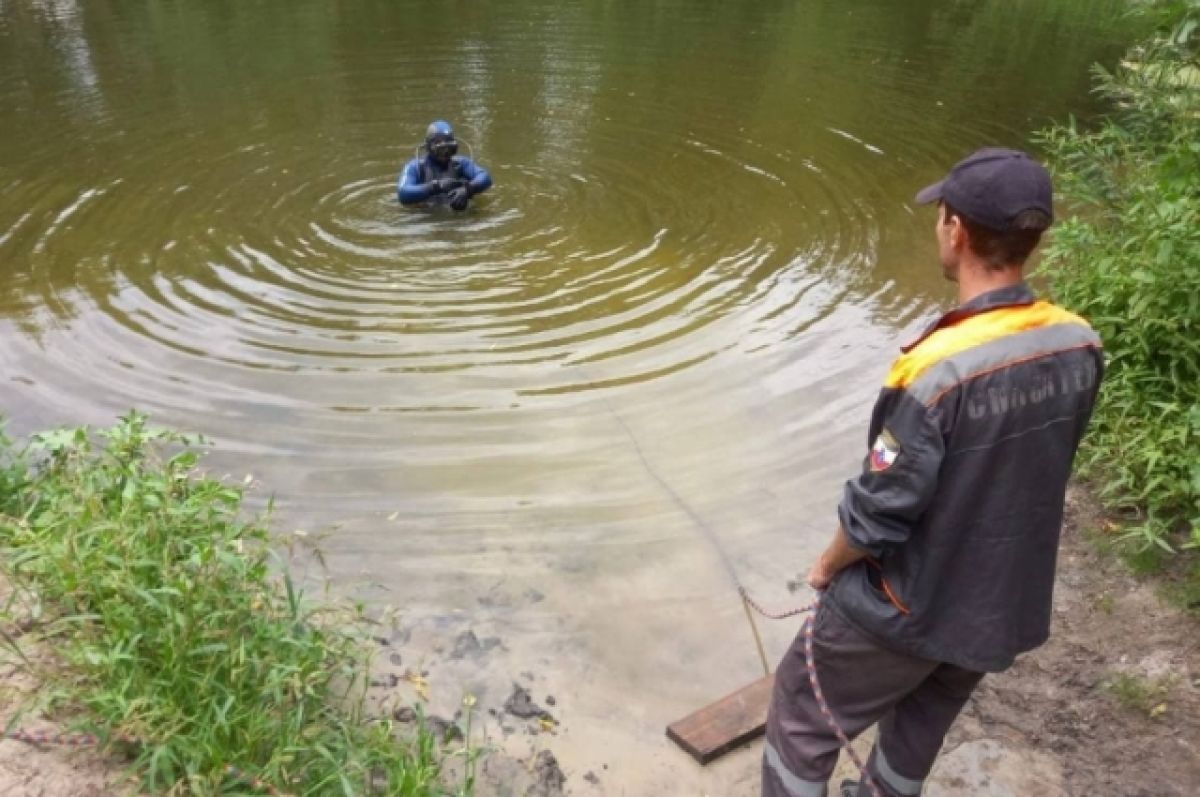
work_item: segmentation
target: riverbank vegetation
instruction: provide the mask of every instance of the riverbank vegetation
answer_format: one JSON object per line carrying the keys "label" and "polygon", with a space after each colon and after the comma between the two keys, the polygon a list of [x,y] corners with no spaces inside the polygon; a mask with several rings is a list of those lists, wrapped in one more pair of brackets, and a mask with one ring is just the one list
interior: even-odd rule
{"label": "riverbank vegetation", "polygon": [[[196,441],[148,427],[144,416],[132,413],[110,429],[91,434],[82,428],[37,435],[22,449],[0,438],[0,569],[9,591],[2,619],[4,650],[40,678],[36,708],[80,719],[77,729],[126,754],[148,793],[193,794],[253,793],[434,795],[446,793],[440,785],[444,755],[427,733],[396,737],[389,721],[365,717],[362,708],[370,645],[355,611],[308,604],[276,556],[265,521],[241,519],[242,489],[199,474]],[[35,640],[49,640],[53,661],[24,659],[22,649]],[[453,793],[470,793],[470,778]]]}
{"label": "riverbank vegetation", "polygon": [[1053,164],[1062,208],[1072,211],[1058,226],[1046,252],[1044,269],[1057,299],[1089,318],[1104,339],[1108,364],[1100,400],[1081,457],[1084,472],[1095,480],[1101,497],[1128,522],[1126,537],[1143,555],[1148,552],[1191,569],[1188,603],[1200,604],[1200,421],[1200,126],[1200,2],[1175,2],[1146,5],[1140,12],[1159,16],[1159,33],[1133,49],[1113,72],[1095,68],[1095,88],[1113,110],[1098,126],[1085,130],[1074,122],[1044,131],[1038,138]]}

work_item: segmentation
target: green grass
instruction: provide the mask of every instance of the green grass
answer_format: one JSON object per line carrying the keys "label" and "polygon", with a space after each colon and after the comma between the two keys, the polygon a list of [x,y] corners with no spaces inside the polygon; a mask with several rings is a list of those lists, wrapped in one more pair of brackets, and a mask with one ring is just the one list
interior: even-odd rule
{"label": "green grass", "polygon": [[1151,719],[1160,716],[1166,709],[1165,699],[1169,691],[1170,677],[1152,678],[1125,673],[1113,673],[1103,686],[1125,709],[1148,715]]}
{"label": "green grass", "polygon": [[[449,792],[440,784],[445,754],[424,731],[398,742],[389,722],[368,719],[362,709],[370,650],[360,617],[352,609],[308,604],[274,553],[265,521],[241,519],[242,490],[198,474],[196,441],[148,427],[144,416],[132,413],[110,429],[91,434],[81,428],[36,435],[23,450],[0,439],[0,570],[12,589],[7,610],[33,612],[35,637],[50,642],[54,675],[39,695],[40,703],[59,713],[83,718],[83,726],[110,740],[124,735],[140,741],[126,749],[144,789],[154,793],[211,795],[249,792],[225,773],[229,764],[291,795],[441,795]],[[465,781],[448,793],[466,794],[471,790],[470,766]]]}
{"label": "green grass", "polygon": [[[1147,546],[1140,541],[1140,536],[1120,532],[1121,525],[1105,520],[1106,530],[1091,528],[1084,530],[1084,536],[1098,553],[1118,559],[1130,573],[1139,579],[1152,579],[1154,587],[1161,598],[1180,609],[1200,615],[1200,558],[1195,551],[1168,552],[1157,546]],[[1115,611],[1115,599],[1106,592],[1098,601],[1098,607],[1108,615]]]}
{"label": "green grass", "polygon": [[1169,601],[1180,607],[1193,612],[1200,613],[1200,561],[1196,561],[1197,557],[1193,556],[1187,564],[1184,574],[1177,580],[1167,585],[1166,590],[1166,595]]}

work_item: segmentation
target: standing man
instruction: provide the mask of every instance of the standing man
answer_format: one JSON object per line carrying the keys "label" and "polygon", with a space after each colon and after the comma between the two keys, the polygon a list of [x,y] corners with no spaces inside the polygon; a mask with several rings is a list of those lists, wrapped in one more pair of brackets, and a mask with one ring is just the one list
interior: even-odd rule
{"label": "standing man", "polygon": [[464,211],[468,207],[471,197],[484,191],[493,184],[487,171],[466,157],[457,155],[458,143],[448,122],[438,119],[428,126],[422,150],[425,156],[412,159],[405,165],[398,182],[398,200],[405,205],[414,205],[428,202],[448,205],[456,211]]}
{"label": "standing man", "polygon": [[[1067,483],[1075,452],[1091,414],[1103,368],[1101,342],[1085,320],[1036,297],[1023,280],[1023,265],[1052,221],[1052,188],[1048,172],[1024,152],[984,148],[956,164],[944,179],[917,194],[918,204],[937,203],[936,235],[944,276],[958,285],[958,306],[938,319],[894,361],[875,405],[862,473],[847,482],[838,510],[839,529],[808,575],[808,584],[826,594],[813,621],[814,657],[821,686],[835,720],[851,739],[878,720],[880,733],[866,765],[869,776],[887,797],[917,796],[951,725],[984,673],[1005,670],[1018,654],[1041,645],[1048,637],[1055,566]],[[803,639],[799,635],[778,668],[767,727],[762,788],[763,797],[824,797],[840,748],[809,687]],[[841,797],[870,797],[868,785],[846,780],[839,789]]]}

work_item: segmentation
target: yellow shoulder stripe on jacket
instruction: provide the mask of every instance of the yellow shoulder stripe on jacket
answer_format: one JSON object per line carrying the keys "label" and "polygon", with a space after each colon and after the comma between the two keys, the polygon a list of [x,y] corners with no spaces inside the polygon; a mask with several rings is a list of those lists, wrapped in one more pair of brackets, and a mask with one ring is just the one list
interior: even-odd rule
{"label": "yellow shoulder stripe on jacket", "polygon": [[1070,323],[1090,326],[1081,317],[1045,301],[1038,301],[1034,304],[999,308],[971,316],[956,324],[936,330],[914,348],[895,361],[884,382],[885,388],[903,388],[911,384],[931,366],[958,353],[1009,335],[1041,327]]}

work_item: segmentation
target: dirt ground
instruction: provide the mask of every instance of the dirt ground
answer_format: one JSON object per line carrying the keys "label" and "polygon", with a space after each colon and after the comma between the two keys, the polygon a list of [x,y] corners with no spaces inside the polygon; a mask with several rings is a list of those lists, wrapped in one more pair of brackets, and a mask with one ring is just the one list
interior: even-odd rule
{"label": "dirt ground", "polygon": [[[1072,490],[1068,502],[1051,639],[1045,646],[1021,658],[1009,672],[986,678],[953,730],[927,786],[926,796],[979,795],[994,797],[1163,797],[1200,795],[1200,621],[1160,599],[1154,584],[1133,578],[1123,564],[1100,552],[1094,538],[1108,527],[1103,516],[1080,490]],[[3,739],[0,743],[0,795],[58,797],[129,793],[119,762],[86,749],[72,750]],[[500,753],[485,755],[476,767],[479,796],[536,797],[604,794],[603,773],[563,771],[554,758],[552,739],[527,761]],[[18,664],[5,660],[0,666],[0,719],[6,721],[34,683]],[[550,716],[516,688],[504,706],[478,708],[528,723]],[[22,728],[53,732],[54,724],[39,718],[24,718]],[[487,647],[473,638],[464,642]]]}
{"label": "dirt ground", "polygon": [[1162,601],[1153,583],[1134,579],[1123,564],[1100,552],[1095,539],[1109,526],[1095,505],[1076,489],[1068,496],[1068,516],[1061,549],[1053,626],[1048,644],[1020,658],[1010,671],[985,679],[947,741],[947,753],[960,745],[986,740],[1027,754],[1023,761],[1050,765],[1046,794],[1141,797],[1200,794],[1200,620]]}
{"label": "dirt ground", "polygon": [[[132,794],[130,781],[118,760],[87,747],[69,747],[52,744],[37,745],[9,738],[0,739],[0,797],[60,797],[90,795]],[[0,647],[0,728],[49,736],[65,732],[63,724],[49,721],[29,707],[34,691],[49,673],[47,658],[41,648],[23,634],[30,626],[19,618],[0,623],[0,633],[6,644]],[[8,644],[10,639],[20,645],[22,659],[13,655]],[[0,584],[0,594],[8,590]]]}

